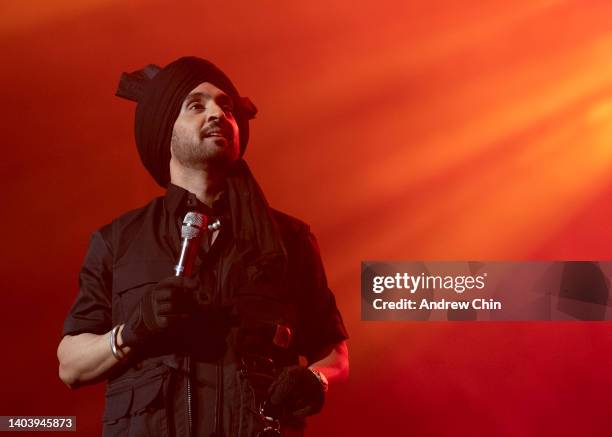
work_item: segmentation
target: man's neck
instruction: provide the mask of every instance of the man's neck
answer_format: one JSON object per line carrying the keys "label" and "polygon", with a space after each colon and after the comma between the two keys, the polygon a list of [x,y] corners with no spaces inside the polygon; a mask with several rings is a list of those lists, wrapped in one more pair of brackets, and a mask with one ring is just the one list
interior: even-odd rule
{"label": "man's neck", "polygon": [[220,195],[225,188],[225,172],[221,171],[214,171],[210,169],[195,169],[187,168],[176,163],[173,163],[171,158],[170,167],[170,173],[171,183],[187,190],[192,193],[202,202],[211,208],[214,202]]}

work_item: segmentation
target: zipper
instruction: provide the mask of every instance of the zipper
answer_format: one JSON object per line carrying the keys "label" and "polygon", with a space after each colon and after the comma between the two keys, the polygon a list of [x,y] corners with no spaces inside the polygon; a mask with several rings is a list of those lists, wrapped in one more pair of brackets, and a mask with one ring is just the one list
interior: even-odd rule
{"label": "zipper", "polygon": [[216,414],[216,432],[215,436],[221,437],[224,436],[223,431],[223,425],[222,421],[223,417],[223,374],[222,359],[217,360],[217,373]]}
{"label": "zipper", "polygon": [[186,385],[187,407],[188,431],[188,435],[191,436],[192,434],[192,403],[191,380],[191,356],[187,355],[185,358],[186,376]]}
{"label": "zipper", "polygon": [[[216,400],[215,429],[216,437],[220,437],[224,436],[223,431],[223,425],[222,421],[223,415],[223,369],[222,365],[223,361],[223,356],[217,362],[217,375]],[[220,280],[222,264],[222,253],[220,253],[217,265],[216,278],[216,292],[214,300],[218,308],[221,302],[221,291]],[[217,238],[219,238],[218,234]]]}
{"label": "zipper", "polygon": [[[185,357],[186,388],[187,411],[188,427],[188,436],[191,437],[193,433],[192,403],[192,390],[191,383],[192,375],[191,358],[191,354],[187,354]],[[194,268],[192,274],[194,271],[196,275],[200,276],[201,264],[201,259],[198,256],[194,262]],[[179,222],[179,228],[182,224],[182,222]]]}

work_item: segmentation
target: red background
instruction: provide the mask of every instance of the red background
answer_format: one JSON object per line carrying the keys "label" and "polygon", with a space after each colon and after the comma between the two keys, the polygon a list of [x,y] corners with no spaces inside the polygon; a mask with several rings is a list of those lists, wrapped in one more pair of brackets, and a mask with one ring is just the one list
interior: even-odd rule
{"label": "red background", "polygon": [[70,391],[58,380],[56,352],[64,317],[77,292],[77,274],[90,234],[117,215],[162,193],[140,165],[133,142],[133,104],[113,96],[119,75],[151,63],[163,65],[184,54],[209,58],[222,67],[261,111],[253,122],[246,158],[273,206],[308,221],[319,239],[330,282],[350,333],[351,381],[332,388],[326,410],[309,422],[310,435],[400,435],[471,436],[610,435],[611,329],[608,323],[393,323],[359,321],[359,278],[360,260],[461,259],[610,259],[611,250],[612,184],[612,4],[608,1],[403,1],[391,0],[283,2],[125,1],[27,0],[0,5],[2,160],[2,356],[1,415],[76,415],[79,434],[99,434],[103,400],[102,385]]}

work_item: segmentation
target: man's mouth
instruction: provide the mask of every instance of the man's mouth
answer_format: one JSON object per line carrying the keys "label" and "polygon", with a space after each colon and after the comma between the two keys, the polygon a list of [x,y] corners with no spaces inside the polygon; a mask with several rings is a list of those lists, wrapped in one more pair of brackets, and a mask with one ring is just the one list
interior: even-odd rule
{"label": "man's mouth", "polygon": [[205,132],[204,137],[219,137],[227,139],[231,139],[232,135],[231,133],[226,130],[222,129],[216,129]]}

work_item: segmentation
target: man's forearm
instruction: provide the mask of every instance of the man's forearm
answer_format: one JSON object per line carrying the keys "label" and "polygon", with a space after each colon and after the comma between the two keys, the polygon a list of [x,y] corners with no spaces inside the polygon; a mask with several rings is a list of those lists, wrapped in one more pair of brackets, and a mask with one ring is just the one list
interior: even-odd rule
{"label": "man's forearm", "polygon": [[[59,376],[62,381],[72,388],[102,379],[119,361],[112,353],[109,340],[110,336],[110,331],[101,335],[89,333],[84,333],[74,336],[67,335],[62,340],[58,348],[57,354],[59,362]],[[122,340],[121,333],[123,328],[122,324],[117,337],[117,342],[118,346],[122,346]],[[120,350],[125,354],[129,353],[129,347],[125,347]]]}
{"label": "man's forearm", "polygon": [[344,341],[335,345],[330,353],[320,360],[315,362],[312,365],[308,366],[324,374],[329,384],[332,385],[337,382],[347,380],[349,371],[348,350],[346,341]]}

